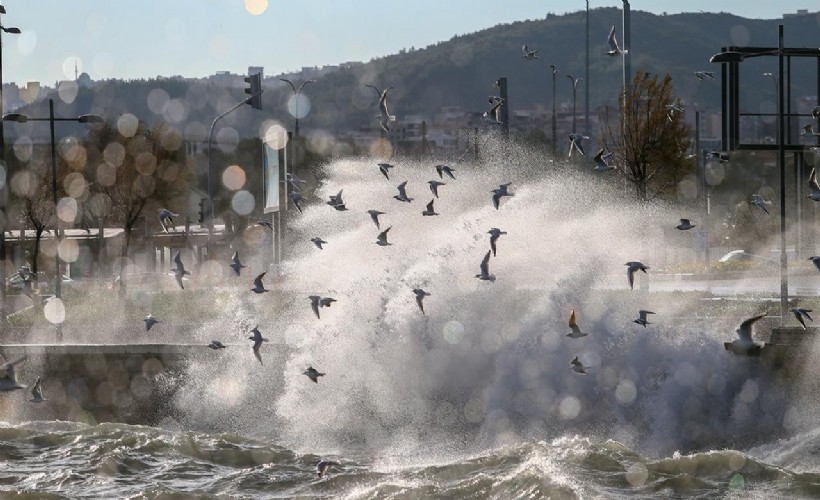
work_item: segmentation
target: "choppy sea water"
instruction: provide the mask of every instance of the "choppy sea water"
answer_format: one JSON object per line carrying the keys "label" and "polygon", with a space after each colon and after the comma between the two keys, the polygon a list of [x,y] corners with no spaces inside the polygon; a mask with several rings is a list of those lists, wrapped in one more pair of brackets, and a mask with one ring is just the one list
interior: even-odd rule
{"label": "choppy sea water", "polygon": [[[675,496],[698,498],[759,498],[814,497],[820,494],[820,469],[818,432],[763,450],[717,450],[652,459],[613,441],[597,441],[575,436],[472,452],[450,457],[363,456],[353,453],[341,457],[300,454],[266,441],[232,435],[169,431],[157,428],[116,424],[90,425],[60,422],[31,422],[0,427],[0,492],[20,498],[517,498],[655,498]],[[340,462],[324,478],[317,477],[315,465],[322,458]]]}

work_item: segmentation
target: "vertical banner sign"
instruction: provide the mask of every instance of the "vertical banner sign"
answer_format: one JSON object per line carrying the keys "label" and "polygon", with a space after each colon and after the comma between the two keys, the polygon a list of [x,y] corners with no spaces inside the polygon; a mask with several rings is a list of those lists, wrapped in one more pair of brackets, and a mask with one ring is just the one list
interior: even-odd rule
{"label": "vertical banner sign", "polygon": [[280,151],[265,143],[264,146],[264,179],[265,189],[264,198],[265,200],[264,213],[278,212],[280,208],[279,192],[280,190],[279,182],[280,172]]}

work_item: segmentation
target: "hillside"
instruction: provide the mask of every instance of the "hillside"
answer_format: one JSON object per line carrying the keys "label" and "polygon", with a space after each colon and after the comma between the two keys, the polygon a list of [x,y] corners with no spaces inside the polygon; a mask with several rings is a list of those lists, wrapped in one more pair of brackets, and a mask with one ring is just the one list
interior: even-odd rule
{"label": "hillside", "polygon": [[[492,83],[500,76],[508,77],[511,109],[520,109],[539,103],[551,107],[552,82],[549,64],[558,65],[557,93],[559,103],[571,102],[572,94],[566,74],[584,77],[585,15],[579,12],[570,14],[495,26],[475,33],[460,36],[420,49],[403,51],[329,74],[304,90],[312,103],[312,113],[300,123],[304,131],[321,128],[337,132],[375,124],[376,105],[373,91],[363,86],[366,82],[380,87],[395,86],[390,95],[390,111],[401,117],[418,113],[430,119],[442,106],[459,106],[465,110],[484,111],[487,96],[495,92]],[[695,70],[711,70],[719,76],[720,66],[708,63],[709,57],[725,46],[777,46],[777,24],[784,23],[787,47],[820,47],[820,30],[815,15],[772,20],[752,20],[725,13],[695,13],[660,16],[636,10],[632,14],[632,42],[630,50],[633,72],[671,73],[677,93],[686,104],[709,110],[719,108],[720,80],[699,82],[692,74]],[[152,122],[160,116],[177,124],[192,140],[202,139],[215,115],[245,97],[242,91],[188,83],[179,80],[161,79],[143,81],[102,83],[93,92],[83,88],[72,105],[58,104],[58,114],[95,112],[114,117],[125,111]],[[621,59],[605,56],[607,33],[614,23],[621,41],[621,9],[601,7],[590,12],[590,108],[615,104],[621,83]],[[234,127],[241,136],[255,135],[262,120],[274,118],[292,127],[293,119],[287,115],[285,104],[291,89],[273,76],[264,81],[263,113],[246,107],[228,116],[220,125]],[[776,57],[747,60],[741,67],[745,80],[741,106],[757,111],[760,101],[774,100],[772,83],[761,76],[764,71],[777,72]],[[793,96],[817,95],[816,61],[793,61]],[[158,111],[148,104],[150,91],[163,88],[175,105]],[[524,61],[520,55],[523,43],[540,50],[540,61]],[[578,111],[583,110],[583,82],[578,86]],[[39,102],[35,111],[21,111],[41,115],[48,110]]]}

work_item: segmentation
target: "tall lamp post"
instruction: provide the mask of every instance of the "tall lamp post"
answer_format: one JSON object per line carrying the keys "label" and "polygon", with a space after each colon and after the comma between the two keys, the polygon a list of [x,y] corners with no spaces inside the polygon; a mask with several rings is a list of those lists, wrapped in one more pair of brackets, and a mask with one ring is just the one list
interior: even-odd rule
{"label": "tall lamp post", "polygon": [[289,84],[293,91],[293,97],[295,100],[295,113],[294,111],[295,120],[294,137],[299,137],[299,105],[301,92],[304,87],[308,84],[317,82],[314,80],[308,80],[303,82],[298,88],[288,79],[280,78],[280,80]]}
{"label": "tall lamp post", "polygon": [[584,135],[590,136],[589,125],[589,68],[590,68],[589,57],[589,0],[586,0],[586,50],[585,56],[584,97],[585,101],[584,106],[584,115],[585,119],[584,124]]}
{"label": "tall lamp post", "polygon": [[583,78],[574,78],[572,74],[568,74],[566,78],[569,78],[572,83],[573,93],[573,111],[572,132],[576,134],[576,101],[577,85]]}
{"label": "tall lamp post", "polygon": [[556,75],[558,71],[556,65],[552,64],[550,66],[552,70],[552,144],[553,150],[557,150],[556,111]]}
{"label": "tall lamp post", "polygon": [[[5,179],[0,186],[0,325],[5,324],[7,318],[6,299],[6,272],[5,268],[6,252],[5,231],[8,223],[6,219],[7,191],[7,186],[9,175],[6,164],[5,157],[5,146],[3,126],[2,120],[0,120],[0,170],[5,169]],[[2,39],[0,36],[0,117],[3,112],[3,93],[2,89],[3,85],[2,72]],[[0,25],[0,33],[21,34],[20,28],[15,27],[7,27]],[[0,5],[0,14],[6,14],[4,6]]]}
{"label": "tall lamp post", "polygon": [[[62,117],[55,117],[54,112],[54,103],[53,99],[49,99],[49,118],[34,118],[18,113],[10,113],[2,116],[2,121],[11,121],[19,123],[25,123],[29,121],[48,121],[50,125],[51,157],[52,195],[52,200],[54,205],[55,229],[55,239],[59,242],[59,218],[57,210],[57,168],[56,155],[55,122],[99,123],[105,121],[102,117],[92,114],[86,114],[75,117],[68,118]],[[60,261],[59,252],[55,252],[55,298],[61,299],[61,288],[62,276],[60,270]],[[57,323],[57,331],[58,341],[62,341],[62,332],[60,323]]]}

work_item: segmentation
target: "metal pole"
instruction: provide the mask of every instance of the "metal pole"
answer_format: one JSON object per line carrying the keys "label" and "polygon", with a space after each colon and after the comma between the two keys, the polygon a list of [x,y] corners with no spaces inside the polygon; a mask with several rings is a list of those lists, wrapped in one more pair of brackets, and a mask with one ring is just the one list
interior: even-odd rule
{"label": "metal pole", "polygon": [[623,0],[623,49],[624,53],[622,54],[623,68],[623,77],[624,99],[626,99],[628,84],[631,78],[631,61],[628,52],[631,46],[630,25],[630,17],[631,13],[629,1],[627,0]]}
{"label": "metal pole", "polygon": [[587,0],[586,3],[586,43],[585,66],[585,91],[585,112],[584,135],[590,136],[589,127],[589,70],[590,66],[589,59],[589,1]]}
{"label": "metal pole", "polygon": [[552,145],[553,151],[557,151],[557,141],[556,118],[556,75],[558,70],[555,65],[551,65],[552,71]]}
{"label": "metal pole", "polygon": [[783,54],[784,44],[784,26],[780,23],[778,39],[778,61],[779,65],[778,90],[778,163],[780,177],[780,270],[781,284],[780,291],[781,295],[780,326],[785,326],[785,321],[788,308],[788,266],[786,250],[786,197],[785,174],[785,149],[784,144],[785,140],[784,105],[784,58]]}
{"label": "metal pole", "polygon": [[[5,144],[4,137],[3,120],[0,119],[0,169],[5,169],[5,174],[6,180],[0,188],[0,325],[4,325],[7,320],[6,295],[6,250],[5,231],[8,225],[6,216],[7,196],[7,186],[10,176],[5,159]],[[2,62],[2,41],[0,37],[0,117],[4,114],[3,95]]]}
{"label": "metal pole", "polygon": [[[57,210],[57,172],[56,151],[55,128],[54,103],[53,99],[49,99],[49,115],[51,146],[51,163],[52,185],[52,197],[55,213],[55,224],[54,224],[55,238],[55,297],[61,300],[61,287],[60,258],[57,246],[59,245],[59,218]],[[61,323],[57,322],[56,327],[57,341],[62,342],[63,338],[62,334]]]}

